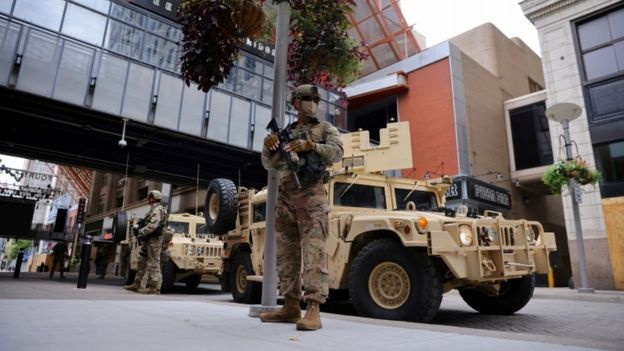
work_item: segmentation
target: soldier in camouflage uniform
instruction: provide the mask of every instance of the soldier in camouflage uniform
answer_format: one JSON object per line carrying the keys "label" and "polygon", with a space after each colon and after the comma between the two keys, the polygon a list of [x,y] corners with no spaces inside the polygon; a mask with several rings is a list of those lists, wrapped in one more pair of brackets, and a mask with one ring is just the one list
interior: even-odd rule
{"label": "soldier in camouflage uniform", "polygon": [[[292,170],[288,169],[277,150],[279,145],[276,135],[268,135],[265,139],[262,154],[262,162],[265,168],[275,168],[281,171],[280,189],[276,209],[277,269],[280,282],[280,290],[285,300],[284,306],[278,311],[264,313],[260,315],[262,322],[280,322],[297,323],[297,330],[315,330],[322,327],[319,311],[320,304],[324,303],[328,294],[328,259],[325,250],[325,243],[328,232],[328,205],[323,183],[325,168],[342,159],[343,149],[338,130],[328,122],[319,120],[315,117],[320,97],[317,87],[305,84],[296,88],[290,100],[297,111],[297,121],[286,127],[295,138],[284,147],[285,152],[295,152],[300,166],[306,162],[317,165],[313,171],[303,166],[297,173],[301,183],[301,188],[296,187]],[[299,303],[302,292],[302,279],[304,291],[303,299],[307,304],[307,311],[302,319]]]}
{"label": "soldier in camouflage uniform", "polygon": [[[162,282],[161,267],[160,262],[163,238],[162,231],[167,222],[167,212],[163,205],[161,205],[162,194],[156,190],[151,190],[148,195],[148,202],[151,207],[145,218],[145,226],[138,230],[138,239],[144,243],[140,253],[141,257],[138,263],[137,271],[134,282],[130,285],[124,286],[127,290],[137,291],[144,294],[159,294]],[[141,284],[143,279],[144,274],[147,274],[147,284],[145,288],[141,288]]]}

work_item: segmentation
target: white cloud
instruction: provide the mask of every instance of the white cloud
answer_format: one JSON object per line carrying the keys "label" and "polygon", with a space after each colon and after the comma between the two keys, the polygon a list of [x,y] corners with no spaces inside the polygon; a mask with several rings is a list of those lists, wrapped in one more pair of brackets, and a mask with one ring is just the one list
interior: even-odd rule
{"label": "white cloud", "polygon": [[425,36],[429,47],[487,22],[491,22],[510,38],[519,37],[534,51],[541,56],[538,39],[537,32],[532,23],[524,16],[518,0],[401,0],[400,4],[405,18],[409,25],[414,25],[414,29]]}

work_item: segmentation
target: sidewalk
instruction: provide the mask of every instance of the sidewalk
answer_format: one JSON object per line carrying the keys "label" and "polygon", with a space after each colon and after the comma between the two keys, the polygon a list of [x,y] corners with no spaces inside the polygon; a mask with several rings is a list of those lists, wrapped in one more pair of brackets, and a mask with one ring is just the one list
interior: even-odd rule
{"label": "sidewalk", "polygon": [[[76,279],[71,274],[64,280],[58,279],[50,280],[24,273],[17,281],[2,273],[0,277],[0,350],[62,351],[73,350],[182,350],[186,351],[201,350],[325,350],[337,348],[348,350],[436,350],[448,349],[475,350],[591,350],[587,348],[557,343],[545,336],[522,337],[515,333],[501,332],[435,325],[389,321],[322,313],[323,329],[313,332],[300,332],[291,324],[267,324],[248,316],[249,306],[234,304],[229,296],[216,292],[211,295],[142,295],[119,289],[123,281],[119,278],[101,280],[90,279],[87,289],[76,289]],[[537,288],[535,298],[579,297],[575,290]],[[590,298],[623,298],[621,292],[600,292]]]}

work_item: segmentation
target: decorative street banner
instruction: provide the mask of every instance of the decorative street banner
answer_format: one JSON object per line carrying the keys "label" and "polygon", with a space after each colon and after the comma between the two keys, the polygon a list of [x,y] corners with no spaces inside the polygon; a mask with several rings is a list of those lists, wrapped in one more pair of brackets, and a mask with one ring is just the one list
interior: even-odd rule
{"label": "decorative street banner", "polygon": [[168,18],[174,21],[178,20],[177,19],[177,15],[181,0],[129,0],[129,2],[146,9],[150,11]]}

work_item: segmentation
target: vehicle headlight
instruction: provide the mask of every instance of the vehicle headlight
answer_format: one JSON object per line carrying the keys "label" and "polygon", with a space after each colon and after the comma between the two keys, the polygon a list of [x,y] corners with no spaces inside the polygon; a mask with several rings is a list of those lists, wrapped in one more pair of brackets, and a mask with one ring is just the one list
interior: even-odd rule
{"label": "vehicle headlight", "polygon": [[197,255],[199,256],[203,256],[205,252],[206,247],[197,247]]}
{"label": "vehicle headlight", "polygon": [[489,226],[486,235],[487,235],[487,239],[489,242],[493,242],[496,241],[497,237],[497,231],[495,227],[491,226],[490,228]]}
{"label": "vehicle headlight", "polygon": [[467,225],[463,225],[459,226],[459,238],[462,245],[463,246],[471,246],[473,242],[473,233],[471,228]]}
{"label": "vehicle headlight", "polygon": [[528,226],[525,231],[526,233],[527,240],[530,244],[531,243],[535,240],[535,233],[532,226]]}
{"label": "vehicle headlight", "polygon": [[185,252],[187,256],[194,256],[195,254],[195,247],[192,245],[186,245]]}

